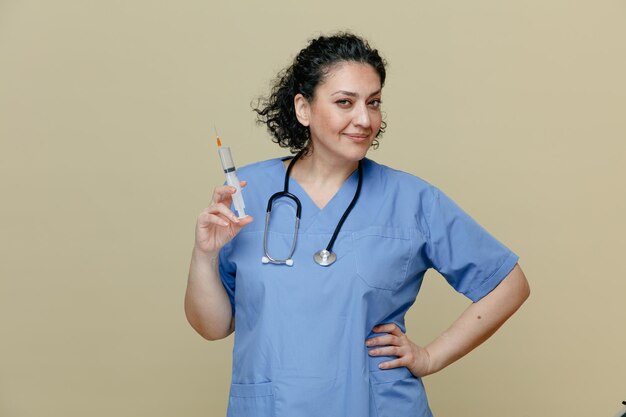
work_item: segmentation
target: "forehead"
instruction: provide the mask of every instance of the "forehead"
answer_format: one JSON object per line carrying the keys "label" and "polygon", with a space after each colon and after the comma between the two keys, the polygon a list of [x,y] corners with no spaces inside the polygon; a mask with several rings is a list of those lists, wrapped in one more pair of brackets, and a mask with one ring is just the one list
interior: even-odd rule
{"label": "forehead", "polygon": [[370,65],[365,63],[347,62],[341,62],[329,68],[325,76],[316,89],[320,92],[332,94],[337,91],[346,91],[368,95],[373,93],[381,89],[380,77],[374,68]]}

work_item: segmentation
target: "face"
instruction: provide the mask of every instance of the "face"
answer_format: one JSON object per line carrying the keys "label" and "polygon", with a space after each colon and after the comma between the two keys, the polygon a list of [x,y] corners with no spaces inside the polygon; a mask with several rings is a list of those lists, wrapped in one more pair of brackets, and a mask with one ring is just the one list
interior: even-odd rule
{"label": "face", "polygon": [[302,125],[309,126],[314,155],[335,161],[357,162],[365,156],[381,126],[382,118],[380,106],[381,102],[381,84],[379,75],[370,64],[343,62],[333,67],[315,90],[313,99],[309,102],[300,94],[295,97],[294,102],[298,119]]}

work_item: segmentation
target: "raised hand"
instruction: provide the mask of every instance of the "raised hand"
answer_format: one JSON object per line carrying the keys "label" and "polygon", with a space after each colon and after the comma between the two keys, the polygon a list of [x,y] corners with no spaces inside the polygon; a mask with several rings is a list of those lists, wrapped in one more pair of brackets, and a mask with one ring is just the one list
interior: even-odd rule
{"label": "raised hand", "polygon": [[[232,201],[232,196],[236,191],[235,187],[224,185],[215,188],[213,195],[211,204],[198,215],[195,236],[195,245],[198,250],[207,253],[217,252],[226,244],[245,226],[251,223],[253,219],[250,215],[239,219],[230,209]],[[241,188],[246,187],[247,181],[240,181]]]}

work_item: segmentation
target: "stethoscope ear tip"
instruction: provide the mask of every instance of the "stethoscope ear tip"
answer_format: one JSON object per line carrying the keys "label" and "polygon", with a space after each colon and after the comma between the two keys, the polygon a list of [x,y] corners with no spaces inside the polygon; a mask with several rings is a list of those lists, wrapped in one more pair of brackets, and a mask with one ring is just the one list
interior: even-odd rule
{"label": "stethoscope ear tip", "polygon": [[282,261],[270,260],[270,258],[266,256],[263,256],[261,260],[263,264],[267,264],[271,263],[276,264],[283,264],[283,263],[288,266],[293,266],[294,262],[291,258],[284,261]]}

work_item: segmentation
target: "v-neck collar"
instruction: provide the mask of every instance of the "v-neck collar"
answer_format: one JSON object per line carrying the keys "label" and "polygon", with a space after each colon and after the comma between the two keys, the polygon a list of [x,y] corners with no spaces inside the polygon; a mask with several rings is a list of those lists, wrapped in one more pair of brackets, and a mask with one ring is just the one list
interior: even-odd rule
{"label": "v-neck collar", "polygon": [[[339,189],[323,208],[319,208],[305,190],[294,178],[290,176],[289,181],[289,188],[290,192],[298,197],[302,205],[302,210],[300,226],[300,230],[315,233],[332,234],[341,217],[349,205],[356,191],[358,180],[358,169],[355,169],[345,181]],[[283,162],[289,158],[282,158],[279,163],[281,170],[283,181],[287,170]]]}

